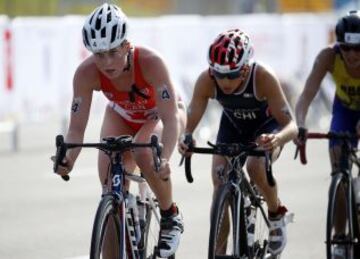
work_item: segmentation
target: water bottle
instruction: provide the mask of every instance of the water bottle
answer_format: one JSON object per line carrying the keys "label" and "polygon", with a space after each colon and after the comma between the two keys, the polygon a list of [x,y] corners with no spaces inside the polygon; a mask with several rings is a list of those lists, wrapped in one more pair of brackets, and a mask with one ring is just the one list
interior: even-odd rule
{"label": "water bottle", "polygon": [[137,201],[138,213],[139,223],[142,231],[145,227],[146,221],[146,209],[145,200],[142,200],[140,196],[137,196],[136,199]]}
{"label": "water bottle", "polygon": [[254,236],[256,216],[256,209],[251,204],[250,198],[246,196],[244,199],[244,206],[246,217],[246,223],[248,240],[248,246],[251,247],[253,246],[254,240]]}
{"label": "water bottle", "polygon": [[132,216],[134,231],[135,229],[135,236],[137,244],[138,244],[141,238],[141,232],[139,220],[139,214],[137,206],[136,198],[130,192],[127,197],[128,199],[128,209],[130,212]]}

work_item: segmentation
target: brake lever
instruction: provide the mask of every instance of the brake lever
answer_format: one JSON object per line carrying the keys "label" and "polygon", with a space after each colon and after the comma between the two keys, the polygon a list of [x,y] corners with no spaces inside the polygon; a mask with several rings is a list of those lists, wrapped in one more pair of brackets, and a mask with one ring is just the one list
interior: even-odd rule
{"label": "brake lever", "polygon": [[271,153],[267,151],[265,151],[265,163],[267,179],[270,186],[275,186],[275,181],[272,174],[271,157]]}
{"label": "brake lever", "polygon": [[159,143],[158,138],[156,135],[152,135],[151,137],[151,141],[153,154],[153,160],[156,172],[159,172],[161,164],[161,159],[162,147]]}
{"label": "brake lever", "polygon": [[[185,136],[184,143],[188,145],[188,146],[190,150],[193,146],[193,139],[191,134],[185,134]],[[179,165],[180,166],[182,166],[184,162],[186,157],[184,153],[181,157],[181,159]]]}
{"label": "brake lever", "polygon": [[[66,166],[62,161],[64,158],[66,154],[67,148],[65,142],[64,144],[64,139],[63,135],[57,135],[56,138],[56,153],[55,160],[53,168],[54,173],[56,173],[59,165],[64,166]],[[67,181],[70,179],[69,175],[64,175],[60,177],[65,181]]]}

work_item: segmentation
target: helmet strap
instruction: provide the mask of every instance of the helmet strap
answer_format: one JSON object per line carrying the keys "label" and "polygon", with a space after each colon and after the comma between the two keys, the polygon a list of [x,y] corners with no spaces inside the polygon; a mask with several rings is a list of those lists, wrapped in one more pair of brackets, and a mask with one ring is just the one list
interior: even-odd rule
{"label": "helmet strap", "polygon": [[129,49],[127,53],[126,60],[127,63],[123,70],[123,72],[128,71],[130,70],[131,66],[130,58],[131,56],[131,49]]}

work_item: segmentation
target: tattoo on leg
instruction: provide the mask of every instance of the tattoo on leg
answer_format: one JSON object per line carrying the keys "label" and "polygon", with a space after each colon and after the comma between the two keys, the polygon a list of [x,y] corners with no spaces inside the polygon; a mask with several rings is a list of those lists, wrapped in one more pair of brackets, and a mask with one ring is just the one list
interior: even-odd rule
{"label": "tattoo on leg", "polygon": [[71,108],[71,109],[73,113],[77,113],[80,109],[80,105],[82,101],[82,98],[81,97],[77,97],[75,98],[74,98]]}

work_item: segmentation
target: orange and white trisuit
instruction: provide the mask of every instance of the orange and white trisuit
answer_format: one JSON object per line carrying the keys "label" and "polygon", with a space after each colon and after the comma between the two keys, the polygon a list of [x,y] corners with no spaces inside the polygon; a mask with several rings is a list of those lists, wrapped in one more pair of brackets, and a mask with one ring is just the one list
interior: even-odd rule
{"label": "orange and white trisuit", "polygon": [[142,74],[139,62],[139,49],[135,48],[134,51],[134,75],[135,83],[130,92],[126,91],[118,91],[107,77],[99,71],[101,87],[102,91],[109,101],[109,106],[119,114],[124,119],[125,123],[137,132],[147,120],[151,120],[158,119],[156,102],[155,89],[151,84],[147,83]]}

